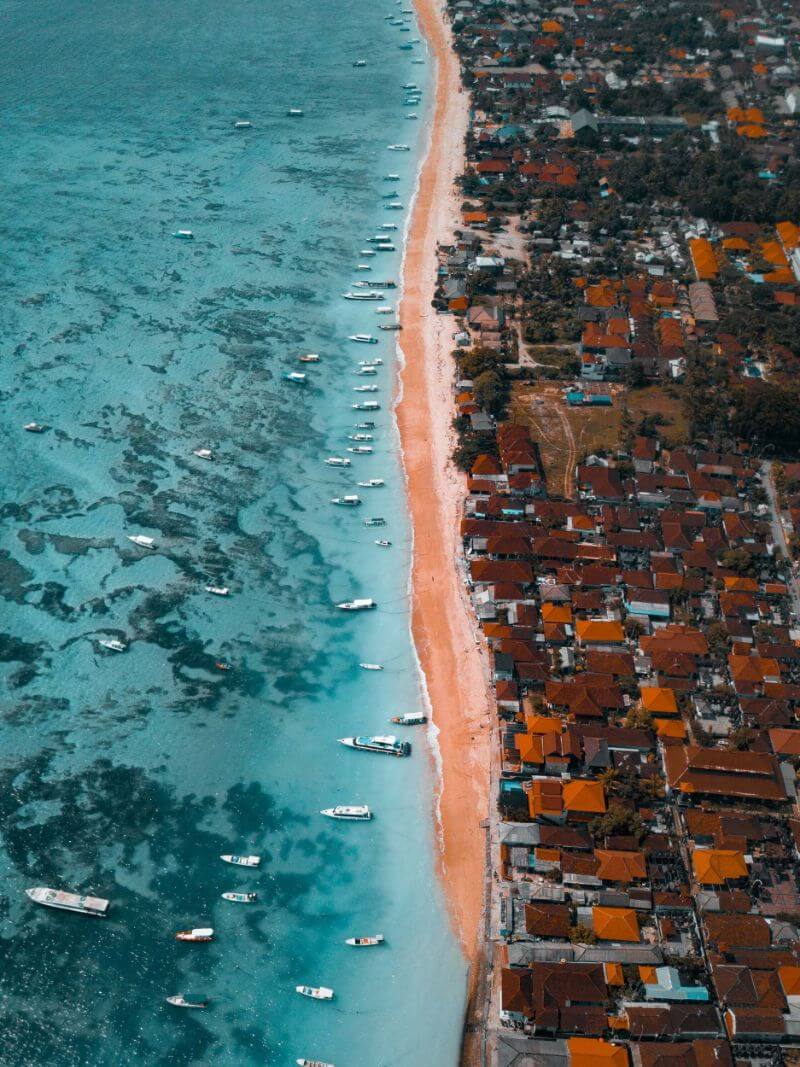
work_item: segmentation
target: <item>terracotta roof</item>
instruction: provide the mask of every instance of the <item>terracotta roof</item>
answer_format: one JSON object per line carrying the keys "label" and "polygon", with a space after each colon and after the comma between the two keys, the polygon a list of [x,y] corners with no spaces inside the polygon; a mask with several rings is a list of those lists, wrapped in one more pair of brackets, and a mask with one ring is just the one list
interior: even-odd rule
{"label": "terracotta roof", "polygon": [[625,638],[624,631],[621,623],[616,620],[590,619],[576,620],[575,627],[576,635],[579,641],[597,643],[623,643]]}
{"label": "terracotta roof", "polygon": [[632,942],[639,942],[640,938],[639,927],[636,912],[630,908],[622,908],[594,906],[592,910],[593,928],[598,939],[602,940]]}
{"label": "terracotta roof", "polygon": [[748,877],[748,869],[743,855],[740,851],[725,849],[696,849],[692,856],[692,860],[695,876],[702,885],[720,885],[729,880],[744,878]]}
{"label": "terracotta roof", "polygon": [[613,1044],[599,1039],[575,1037],[567,1039],[570,1067],[613,1067],[628,1067],[629,1061],[627,1049],[624,1045]]}
{"label": "terracotta roof", "polygon": [[597,875],[601,880],[626,883],[647,878],[647,868],[645,858],[641,852],[634,852],[596,849],[595,854],[599,861]]}
{"label": "terracotta roof", "polygon": [[600,782],[592,780],[573,779],[563,785],[563,798],[564,806],[568,812],[589,813],[603,814],[607,809],[603,786]]}

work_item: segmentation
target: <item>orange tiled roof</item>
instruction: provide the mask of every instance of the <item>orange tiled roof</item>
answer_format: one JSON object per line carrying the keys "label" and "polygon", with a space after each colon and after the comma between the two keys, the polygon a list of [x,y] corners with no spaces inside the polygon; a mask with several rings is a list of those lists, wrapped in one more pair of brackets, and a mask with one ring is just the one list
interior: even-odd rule
{"label": "orange tiled roof", "polygon": [[777,968],[784,993],[787,997],[794,996],[800,996],[800,967],[796,966],[784,966]]}
{"label": "orange tiled roof", "polygon": [[569,1053],[569,1067],[628,1067],[629,1062],[627,1050],[623,1045],[615,1045],[600,1039],[576,1037],[566,1039]]}
{"label": "orange tiled roof", "polygon": [[706,238],[696,238],[688,240],[689,249],[698,279],[703,280],[711,280],[717,277],[719,270],[717,260],[711,243]]}
{"label": "orange tiled roof", "polygon": [[674,738],[681,739],[685,738],[687,733],[685,725],[681,719],[665,719],[657,718],[653,720],[658,738]]}
{"label": "orange tiled roof", "polygon": [[614,620],[592,619],[582,619],[576,621],[575,626],[576,634],[579,641],[584,642],[611,643],[624,643],[624,632],[621,622]]}
{"label": "orange tiled roof", "polygon": [[775,228],[777,233],[784,248],[791,251],[800,245],[800,227],[789,221],[778,222]]}
{"label": "orange tiled roof", "polygon": [[578,779],[574,779],[563,785],[562,792],[564,806],[568,812],[591,813],[603,814],[607,809],[603,785],[598,781]]}
{"label": "orange tiled roof", "polygon": [[632,908],[623,908],[592,906],[593,928],[598,939],[614,941],[639,942],[640,938],[639,928],[636,913]]}
{"label": "orange tiled roof", "polygon": [[737,850],[719,849],[697,849],[693,852],[692,861],[695,876],[702,885],[721,885],[730,879],[747,878],[748,872],[743,853]]}
{"label": "orange tiled roof", "polygon": [[646,859],[641,852],[596,849],[594,854],[600,862],[597,875],[601,880],[627,883],[639,879],[645,879],[647,875]]}
{"label": "orange tiled roof", "polygon": [[666,687],[641,686],[640,691],[643,708],[653,714],[678,714],[678,707],[674,691]]}

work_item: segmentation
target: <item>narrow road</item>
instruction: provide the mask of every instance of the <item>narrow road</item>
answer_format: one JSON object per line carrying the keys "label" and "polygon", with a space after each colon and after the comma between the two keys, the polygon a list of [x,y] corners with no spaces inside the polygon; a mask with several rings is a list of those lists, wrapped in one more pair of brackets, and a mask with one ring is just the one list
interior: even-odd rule
{"label": "narrow road", "polygon": [[783,553],[789,565],[787,580],[793,612],[800,619],[800,591],[790,549],[780,514],[780,506],[772,475],[773,461],[766,461],[762,464],[761,471],[762,479],[769,503],[770,513],[770,521],[774,543]]}

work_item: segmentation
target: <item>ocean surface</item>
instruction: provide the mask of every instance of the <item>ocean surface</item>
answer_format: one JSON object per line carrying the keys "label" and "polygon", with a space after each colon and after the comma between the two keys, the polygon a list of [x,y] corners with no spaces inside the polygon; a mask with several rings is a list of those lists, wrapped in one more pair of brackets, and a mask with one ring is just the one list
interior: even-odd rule
{"label": "ocean surface", "polygon": [[[435,874],[434,769],[425,728],[404,731],[415,747],[409,760],[384,759],[338,746],[341,735],[389,732],[388,716],[424,706],[409,631],[410,534],[392,405],[396,335],[379,331],[375,306],[341,299],[356,278],[399,278],[402,236],[425,138],[429,99],[404,107],[404,83],[429,88],[428,57],[414,18],[391,0],[170,0],[0,0],[0,97],[3,103],[0,289],[0,487],[0,907],[0,1063],[13,1065],[178,1064],[292,1064],[303,1055],[346,1067],[448,1067],[458,1060],[466,972]],[[113,901],[105,922],[39,908],[23,892],[34,884],[95,893]],[[330,469],[324,457],[344,452],[359,419],[375,420],[373,456],[353,456],[350,470]],[[377,816],[370,824],[332,823],[317,812],[338,803],[368,803]],[[365,258],[366,240],[383,222],[397,223],[397,251]],[[191,991],[211,998],[205,1012],[171,1009],[164,996]],[[175,931],[207,924],[218,934],[211,945],[176,944]],[[239,870],[218,860],[223,852],[261,854],[259,871]],[[316,1003],[294,994],[299,983],[334,987],[333,1003]],[[350,949],[344,938],[380,932],[388,939],[381,949]],[[336,601],[374,596],[376,612],[337,613]],[[223,890],[258,891],[259,903],[245,907],[220,900]],[[329,499],[356,490],[365,502],[357,509],[336,508]],[[378,357],[384,361],[375,377],[357,377],[358,361]],[[363,330],[381,338],[377,345],[353,344],[346,336]],[[361,398],[381,402],[375,415],[351,410]],[[127,540],[138,533],[157,540],[151,553]],[[355,490],[356,480],[383,477],[386,487]],[[394,188],[405,210],[387,210],[384,195]],[[120,655],[98,645],[111,637],[128,644]],[[205,593],[206,584],[231,587],[225,600]],[[362,398],[353,387],[374,381],[380,392]],[[286,372],[304,370],[306,386],[283,380]],[[383,530],[363,527],[372,514],[387,518]],[[49,427],[39,435],[21,430],[31,419]],[[303,352],[321,353],[315,366],[296,362]],[[385,664],[381,673],[360,670],[361,660]],[[214,463],[194,457],[196,448],[213,449]]]}

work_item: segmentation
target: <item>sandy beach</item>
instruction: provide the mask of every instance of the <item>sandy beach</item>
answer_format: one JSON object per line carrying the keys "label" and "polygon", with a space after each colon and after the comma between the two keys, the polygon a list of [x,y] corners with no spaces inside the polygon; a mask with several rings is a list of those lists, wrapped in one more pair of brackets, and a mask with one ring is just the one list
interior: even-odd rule
{"label": "sandy beach", "polygon": [[400,315],[405,366],[401,376],[402,397],[397,409],[414,533],[412,627],[439,736],[442,764],[441,790],[438,799],[442,841],[441,872],[453,919],[468,960],[475,960],[485,881],[485,830],[480,826],[488,811],[490,717],[488,683],[482,647],[457,564],[459,552],[458,528],[466,487],[465,478],[449,461],[453,446],[453,317],[437,315],[431,305],[435,284],[437,241],[447,243],[459,221],[460,197],[452,182],[462,170],[464,136],[468,117],[468,95],[461,90],[458,59],[451,47],[449,29],[436,0],[415,0],[419,18],[437,63],[435,113],[428,155],[423,165],[405,254]]}

